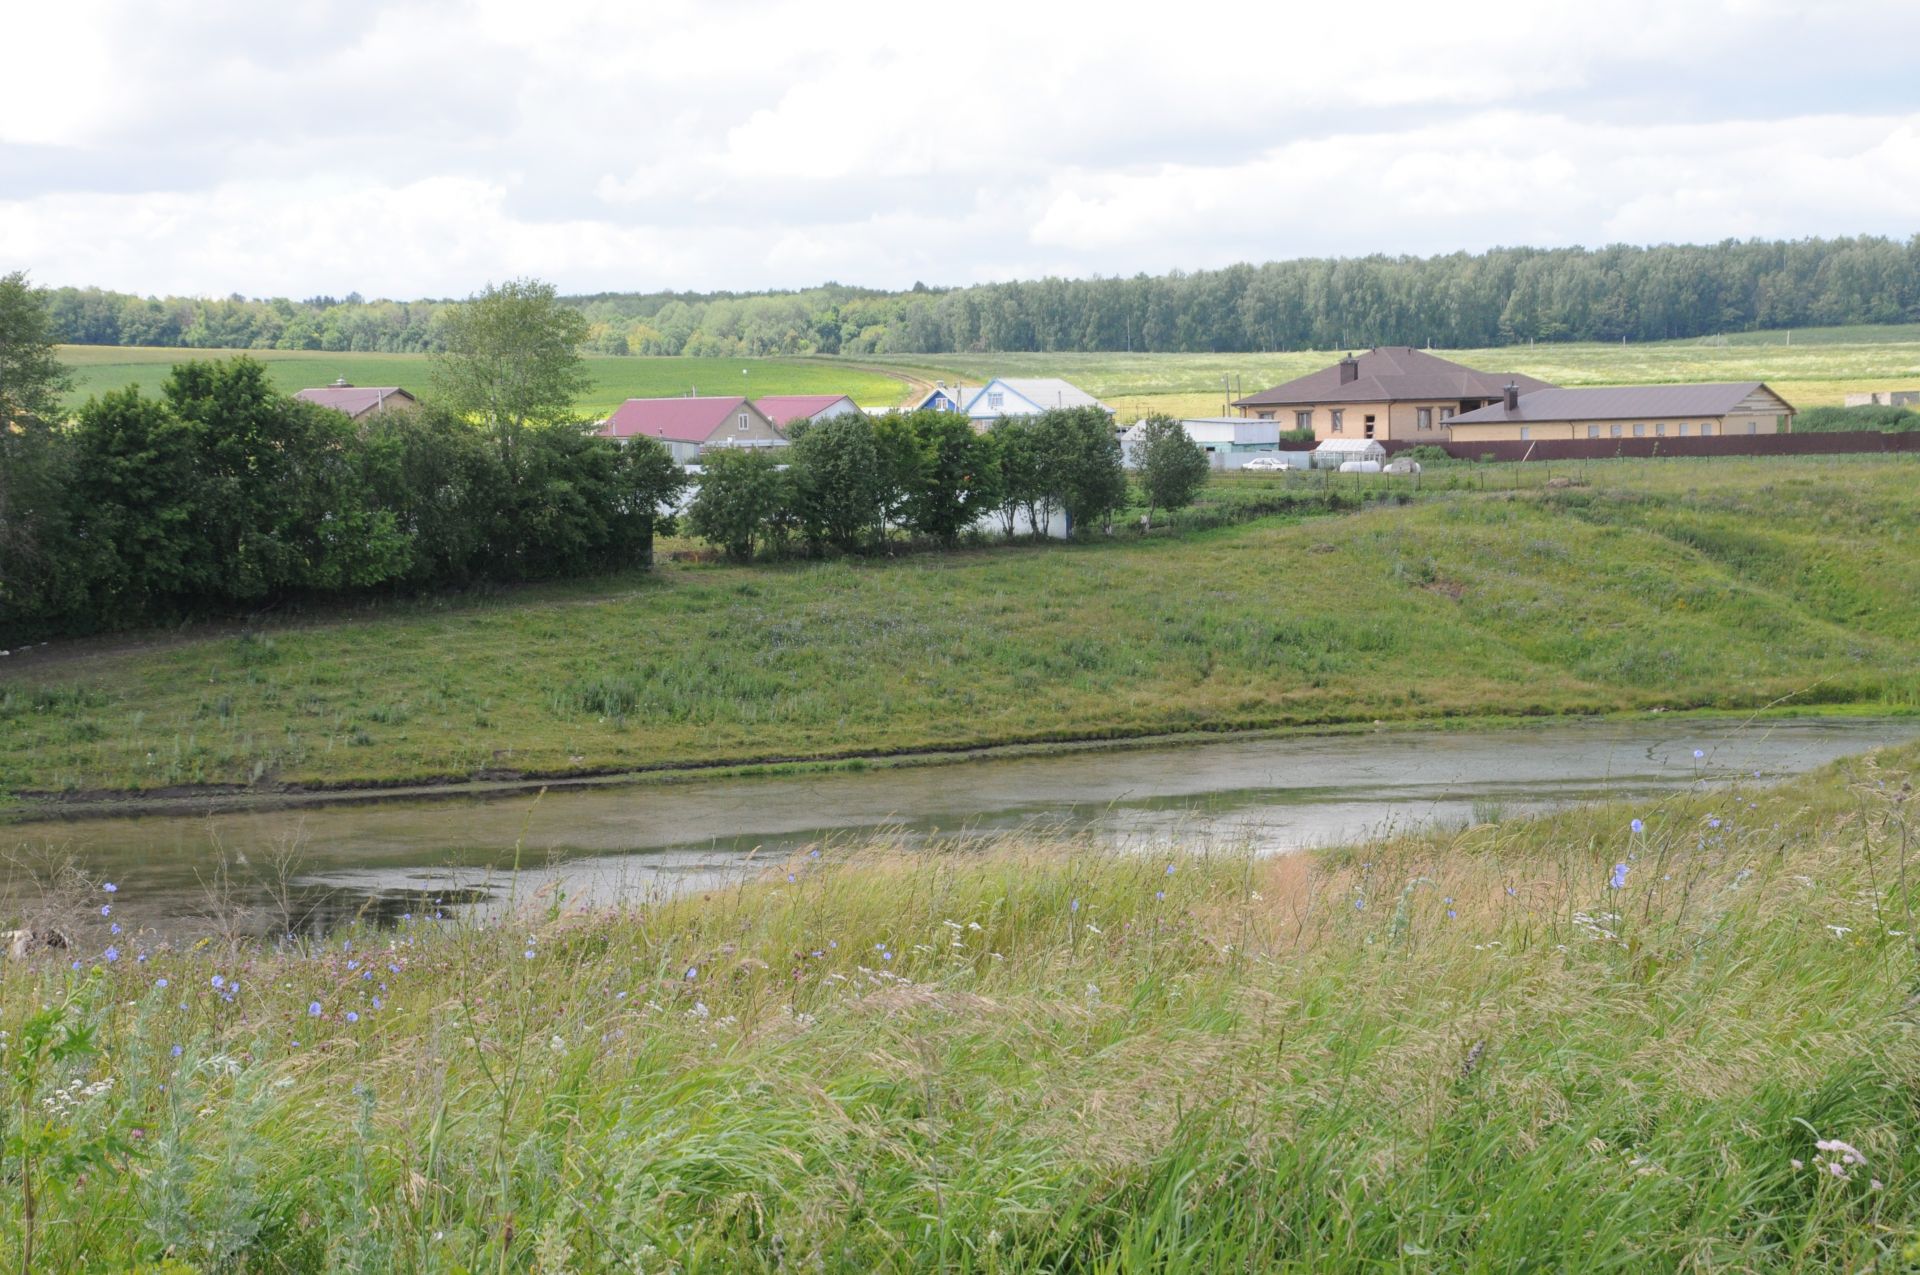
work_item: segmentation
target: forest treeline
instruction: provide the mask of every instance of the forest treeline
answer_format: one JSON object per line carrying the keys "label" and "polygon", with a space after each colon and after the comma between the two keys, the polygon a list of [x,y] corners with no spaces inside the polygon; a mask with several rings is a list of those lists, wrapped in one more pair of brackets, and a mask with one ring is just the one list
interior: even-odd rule
{"label": "forest treeline", "polygon": [[[1295,260],[1152,277],[1060,279],[888,292],[831,284],[795,292],[602,294],[563,299],[586,319],[585,349],[608,353],[711,356],[1053,351],[1235,352],[1410,344],[1468,348],[1531,340],[1663,340],[1759,329],[1920,321],[1920,234],[1905,241],[1870,237],[1588,249],[1496,249],[1480,254]],[[47,292],[56,340],[76,344],[413,352],[440,349],[445,302],[346,299],[146,298],[92,288],[62,287]]]}

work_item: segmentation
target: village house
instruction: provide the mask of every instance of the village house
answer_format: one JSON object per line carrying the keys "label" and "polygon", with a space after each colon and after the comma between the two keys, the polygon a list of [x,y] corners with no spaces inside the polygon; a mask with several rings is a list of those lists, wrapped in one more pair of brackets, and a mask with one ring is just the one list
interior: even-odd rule
{"label": "village house", "polygon": [[862,410],[846,395],[821,394],[817,395],[768,395],[754,400],[754,405],[780,429],[785,430],[797,421],[817,422],[848,414],[858,414]]}
{"label": "village house", "polygon": [[1523,390],[1517,383],[1506,388],[1498,402],[1453,419],[1453,440],[1458,443],[1563,439],[1628,439],[1789,433],[1795,409],[1761,382],[1749,382]]}
{"label": "village house", "polygon": [[360,387],[352,385],[343,376],[329,386],[302,389],[295,393],[294,398],[341,412],[354,421],[391,410],[407,410],[419,406],[416,397],[401,387]]}
{"label": "village house", "polygon": [[1336,364],[1234,402],[1243,417],[1275,421],[1284,429],[1312,429],[1315,439],[1350,438],[1438,443],[1447,441],[1453,418],[1499,400],[1507,383],[1517,383],[1523,391],[1549,388],[1547,383],[1529,377],[1482,372],[1410,347],[1378,347],[1357,356],[1350,354]]}
{"label": "village house", "polygon": [[638,437],[650,437],[668,446],[676,463],[694,463],[703,450],[713,447],[782,447],[788,443],[771,419],[759,408],[742,396],[686,396],[669,398],[627,399],[601,426],[597,434],[622,442]]}
{"label": "village house", "polygon": [[909,405],[906,410],[910,411],[931,410],[954,412],[961,411],[965,403],[966,390],[961,385],[949,386],[943,381],[936,381],[934,388],[917,401]]}
{"label": "village house", "polygon": [[985,430],[1000,418],[1033,416],[1049,410],[1094,407],[1112,416],[1112,409],[1065,380],[1058,378],[995,378],[967,397],[963,410],[977,429]]}

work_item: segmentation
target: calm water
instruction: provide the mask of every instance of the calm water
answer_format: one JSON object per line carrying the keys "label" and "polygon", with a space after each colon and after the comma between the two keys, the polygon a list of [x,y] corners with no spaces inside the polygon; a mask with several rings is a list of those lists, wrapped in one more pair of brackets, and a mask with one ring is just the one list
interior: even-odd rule
{"label": "calm water", "polygon": [[[0,827],[0,843],[17,862],[71,854],[93,878],[117,881],[116,915],[124,924],[179,935],[210,927],[212,915],[238,916],[243,929],[324,928],[349,915],[502,907],[547,888],[598,901],[659,895],[725,883],[809,846],[883,836],[911,846],[1034,828],[1063,827],[1117,847],[1230,845],[1280,853],[1438,822],[1444,824],[1604,798],[1662,794],[1700,781],[1777,780],[1852,753],[1920,737],[1920,720],[1834,719],[1740,727],[1718,722],[1606,722],[1458,733],[1398,731],[1356,736],[1302,737],[839,774],[567,790],[495,800],[461,799],[192,817],[156,816]],[[28,888],[17,865],[6,874],[14,894]]]}

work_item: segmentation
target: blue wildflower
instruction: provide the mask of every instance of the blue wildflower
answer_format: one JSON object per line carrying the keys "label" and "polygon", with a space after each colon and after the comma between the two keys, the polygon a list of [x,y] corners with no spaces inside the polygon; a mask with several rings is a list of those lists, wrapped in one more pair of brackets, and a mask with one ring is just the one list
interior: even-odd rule
{"label": "blue wildflower", "polygon": [[1638,834],[1644,832],[1644,823],[1640,818],[1635,818],[1631,821],[1630,828],[1633,833]]}
{"label": "blue wildflower", "polygon": [[1070,912],[1077,913],[1080,907],[1080,901],[1076,898],[1071,900],[1070,905]]}
{"label": "blue wildflower", "polygon": [[524,958],[530,960],[535,958],[536,954],[536,950],[530,947],[524,951]]}
{"label": "blue wildflower", "polygon": [[1165,875],[1170,876],[1175,875],[1175,864],[1169,863],[1165,870]]}
{"label": "blue wildflower", "polygon": [[183,1053],[183,1046],[176,1044],[171,1047],[171,1056],[175,1058],[181,1057]]}
{"label": "blue wildflower", "polygon": [[119,922],[113,922],[110,926],[110,933],[116,935],[120,934],[123,930]]}
{"label": "blue wildflower", "polygon": [[1705,758],[1703,750],[1697,748],[1693,750],[1693,756],[1696,760]]}
{"label": "blue wildflower", "polygon": [[104,959],[109,963],[117,962],[121,954],[118,948],[110,945],[103,952]]}
{"label": "blue wildflower", "polygon": [[169,981],[166,977],[161,977],[156,980],[156,987],[163,990],[169,986]]}
{"label": "blue wildflower", "polygon": [[111,905],[104,904],[100,907],[99,912],[102,917],[107,917],[111,915]]}
{"label": "blue wildflower", "polygon": [[210,978],[210,984],[214,989],[219,989],[225,987],[226,981],[222,975],[216,974]]}
{"label": "blue wildflower", "polygon": [[322,1015],[323,1007],[318,1000],[310,1002],[307,1011],[308,1015],[316,1017]]}
{"label": "blue wildflower", "polygon": [[1452,908],[1447,908],[1446,915],[1447,919],[1451,920],[1456,918],[1456,911]]}
{"label": "blue wildflower", "polygon": [[1155,896],[1157,900],[1164,900],[1166,896],[1164,890],[1157,890]]}
{"label": "blue wildflower", "polygon": [[1624,888],[1629,870],[1628,865],[1624,862],[1615,863],[1610,879],[1610,888],[1617,890]]}
{"label": "blue wildflower", "polygon": [[117,892],[118,888],[116,884],[111,882],[107,882],[102,885],[103,892],[111,894]]}
{"label": "blue wildflower", "polygon": [[696,978],[698,974],[698,967],[695,965],[688,968],[685,973],[684,978],[687,980],[692,980]]}
{"label": "blue wildflower", "polygon": [[350,1023],[357,1023],[359,1020],[359,1014],[355,1011],[349,1010],[346,1015],[346,1020]]}

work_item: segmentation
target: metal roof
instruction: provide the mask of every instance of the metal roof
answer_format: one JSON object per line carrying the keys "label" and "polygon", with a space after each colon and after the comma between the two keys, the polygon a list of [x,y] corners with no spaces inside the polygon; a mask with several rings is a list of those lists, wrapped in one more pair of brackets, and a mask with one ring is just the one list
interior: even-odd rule
{"label": "metal roof", "polygon": [[1543,389],[1521,394],[1517,409],[1510,412],[1502,402],[1455,416],[1446,423],[1451,426],[1495,423],[1594,420],[1647,420],[1725,416],[1756,391],[1768,388],[1760,381],[1743,382]]}
{"label": "metal roof", "polygon": [[969,396],[964,409],[972,416],[976,405],[982,405],[983,396],[996,387],[1003,387],[1039,409],[1094,407],[1111,412],[1106,405],[1064,379],[1058,378],[1002,378],[993,379]]}
{"label": "metal roof", "polygon": [[809,419],[843,401],[855,410],[859,410],[848,395],[819,394],[815,395],[775,395],[763,396],[753,400],[755,406],[777,426],[783,426],[797,419]]}
{"label": "metal roof", "polygon": [[1342,384],[1340,362],[1234,402],[1234,406],[1277,406],[1348,402],[1387,402],[1421,400],[1491,399],[1500,397],[1509,380],[1518,384],[1523,391],[1549,388],[1549,383],[1518,374],[1482,372],[1411,347],[1379,347],[1353,357],[1359,373],[1354,380]]}
{"label": "metal roof", "polygon": [[397,396],[410,405],[416,402],[414,396],[400,387],[363,387],[344,385],[307,388],[295,392],[294,398],[339,411],[354,419],[385,407],[388,399]]}
{"label": "metal roof", "polygon": [[684,396],[670,398],[628,399],[604,422],[598,433],[605,437],[619,438],[643,435],[670,441],[704,443],[727,422],[736,410],[748,404],[744,396]]}

